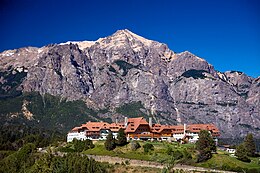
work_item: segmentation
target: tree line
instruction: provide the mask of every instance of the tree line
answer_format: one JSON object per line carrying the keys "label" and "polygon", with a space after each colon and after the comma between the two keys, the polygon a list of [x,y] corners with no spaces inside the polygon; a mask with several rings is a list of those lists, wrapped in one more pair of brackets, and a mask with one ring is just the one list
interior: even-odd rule
{"label": "tree line", "polygon": [[69,153],[62,156],[55,155],[49,150],[44,154],[36,152],[36,147],[33,143],[28,143],[21,148],[17,151],[1,160],[0,161],[0,173],[15,173],[13,172],[20,173],[24,172],[33,173],[85,173],[89,172],[94,173],[101,173],[106,172],[106,167],[102,165],[102,164],[79,153]]}

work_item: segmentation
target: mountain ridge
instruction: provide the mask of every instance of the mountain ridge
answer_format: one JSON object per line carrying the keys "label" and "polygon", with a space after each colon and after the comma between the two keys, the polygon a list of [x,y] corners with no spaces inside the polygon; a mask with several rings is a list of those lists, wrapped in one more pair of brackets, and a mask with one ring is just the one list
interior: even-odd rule
{"label": "mountain ridge", "polygon": [[[108,113],[100,114],[100,117],[122,118],[124,115],[114,112],[118,107],[140,101],[144,107],[139,109],[148,116],[152,116],[156,120],[165,123],[214,123],[219,127],[223,134],[229,137],[242,136],[251,131],[259,136],[260,116],[259,78],[250,77],[243,73],[231,71],[227,72],[219,72],[205,60],[187,51],[179,53],[170,50],[167,45],[156,41],[146,39],[127,30],[119,30],[110,36],[101,38],[96,41],[69,42],[44,46],[40,48],[29,47],[5,51],[0,54],[0,71],[16,73],[25,72],[26,76],[15,89],[25,92],[38,92],[42,95],[49,94],[72,100],[83,100],[89,108],[99,110],[108,109]],[[2,93],[7,92],[13,88],[6,84],[6,77],[2,74],[0,80]]]}

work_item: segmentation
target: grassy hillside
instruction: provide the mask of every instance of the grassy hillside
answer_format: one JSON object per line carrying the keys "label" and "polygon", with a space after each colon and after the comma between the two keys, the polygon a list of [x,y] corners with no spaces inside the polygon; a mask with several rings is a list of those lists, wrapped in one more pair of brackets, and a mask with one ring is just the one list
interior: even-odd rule
{"label": "grassy hillside", "polygon": [[225,170],[241,172],[246,171],[244,172],[256,173],[260,173],[260,162],[259,160],[260,158],[250,158],[252,162],[248,163],[237,160],[235,157],[228,156],[230,155],[224,152],[218,152],[218,154],[213,154],[213,157],[209,160],[205,162],[195,164],[197,165],[195,166],[218,169]]}
{"label": "grassy hillside", "polygon": [[[125,146],[120,146],[115,149],[111,151],[106,150],[104,146],[104,141],[96,141],[95,144],[95,148],[84,151],[85,154],[100,155],[104,155],[120,157],[124,158],[142,160],[160,162],[158,163],[163,163],[167,164],[172,162],[173,157],[175,158],[174,160],[178,162],[184,162],[192,161],[192,154],[194,158],[194,146],[189,144],[181,145],[180,147],[177,143],[157,142],[143,142],[141,141],[139,142],[141,146],[140,148],[136,150],[132,150],[131,147],[131,143],[130,143]],[[152,150],[147,153],[145,153],[143,147],[146,143],[150,143],[154,146],[154,150]]]}
{"label": "grassy hillside", "polygon": [[[165,164],[180,163],[200,167],[223,170],[253,173],[260,173],[260,158],[251,158],[252,162],[248,163],[237,160],[235,157],[231,157],[227,152],[219,151],[215,154],[213,154],[213,157],[205,162],[196,163],[196,153],[194,144],[185,144],[179,145],[178,143],[156,142],[145,142],[139,141],[141,147],[136,150],[132,150],[130,143],[125,146],[118,147],[111,151],[107,151],[104,146],[104,141],[97,141],[94,143],[96,147],[82,152],[85,154],[101,155],[126,158],[129,159],[133,159],[158,162]],[[152,150],[145,154],[143,147],[146,143],[150,143],[154,146],[154,150]],[[70,145],[66,147],[73,147]]]}

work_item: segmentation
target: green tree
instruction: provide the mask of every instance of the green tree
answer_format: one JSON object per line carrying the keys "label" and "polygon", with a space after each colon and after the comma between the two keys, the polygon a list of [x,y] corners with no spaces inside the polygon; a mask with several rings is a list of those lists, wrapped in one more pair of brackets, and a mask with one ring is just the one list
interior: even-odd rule
{"label": "green tree", "polygon": [[117,141],[117,145],[122,146],[126,145],[127,143],[127,141],[126,134],[125,134],[123,129],[121,127],[119,131],[118,130]]}
{"label": "green tree", "polygon": [[205,161],[211,158],[212,156],[212,151],[215,152],[216,150],[216,146],[214,141],[212,137],[208,131],[206,130],[201,130],[199,134],[199,138],[197,142],[196,143],[196,148],[199,152],[198,158],[197,162],[200,162]]}
{"label": "green tree", "polygon": [[95,146],[92,141],[93,140],[86,139],[85,141],[84,139],[85,146],[84,150],[86,150],[94,148]]}
{"label": "green tree", "polygon": [[30,173],[51,173],[53,172],[52,161],[54,157],[51,153],[51,152],[49,149],[48,152],[40,156],[38,160],[35,163],[30,170]]}
{"label": "green tree", "polygon": [[74,150],[77,152],[82,152],[84,150],[85,146],[84,142],[80,140],[78,140],[74,138],[73,140]]}
{"label": "green tree", "polygon": [[83,150],[87,150],[95,147],[94,146],[94,145],[92,141],[88,139],[84,140],[85,141],[78,140],[74,138],[72,142],[74,146],[74,151],[77,152],[82,152]]}
{"label": "green tree", "polygon": [[235,154],[237,157],[237,159],[245,162],[250,162],[250,160],[247,156],[247,152],[246,148],[244,144],[241,144],[237,146]]}
{"label": "green tree", "polygon": [[35,150],[35,145],[30,143],[29,143],[25,145],[19,150],[0,161],[0,173],[5,172],[5,173],[22,172],[26,172],[25,169],[33,164],[34,164],[33,155],[33,154]]}
{"label": "green tree", "polygon": [[244,145],[248,156],[252,157],[255,156],[256,148],[256,147],[253,136],[250,132],[246,137],[244,141]]}
{"label": "green tree", "polygon": [[108,151],[115,149],[116,147],[115,139],[114,138],[112,133],[110,131],[109,134],[108,134],[104,145],[105,145],[106,150],[110,150]]}

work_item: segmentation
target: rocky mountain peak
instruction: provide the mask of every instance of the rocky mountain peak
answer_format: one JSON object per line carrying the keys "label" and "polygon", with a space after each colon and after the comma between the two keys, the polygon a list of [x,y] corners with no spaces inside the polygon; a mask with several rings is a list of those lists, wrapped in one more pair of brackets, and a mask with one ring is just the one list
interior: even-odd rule
{"label": "rocky mountain peak", "polygon": [[100,47],[104,49],[125,49],[125,48],[129,49],[133,49],[134,51],[138,51],[144,47],[148,48],[152,45],[158,43],[158,42],[153,41],[140,36],[126,29],[122,30],[119,30],[110,36],[103,38],[98,39],[96,42],[99,46]]}
{"label": "rocky mountain peak", "polygon": [[242,136],[251,131],[259,136],[260,116],[260,79],[254,79],[243,73],[233,71],[222,73],[215,70],[213,66],[203,59],[187,51],[180,53],[176,53],[168,48],[166,44],[161,43],[144,38],[126,29],[119,30],[110,36],[93,41],[83,41],[75,42],[71,41],[64,43],[45,46],[41,48],[25,48],[0,52],[0,96],[5,98],[17,94],[16,89],[26,92],[36,91],[43,95],[49,94],[70,100],[84,100],[89,108],[97,110],[107,110],[107,113],[98,115],[102,117],[111,118],[126,116],[121,112],[116,112],[117,108],[126,105],[132,105],[131,111],[138,109],[142,115],[153,116],[155,120],[165,124],[182,123],[215,123],[226,137]]}
{"label": "rocky mountain peak", "polygon": [[144,45],[149,47],[153,42],[156,42],[151,40],[150,40],[136,34],[126,29],[122,30],[119,30],[115,32],[112,36],[112,37],[123,38],[133,42],[140,42],[144,44]]}

